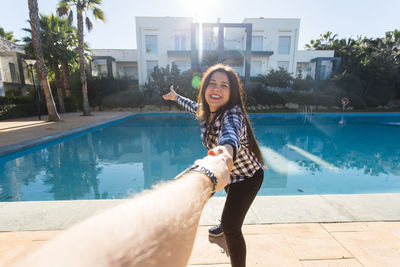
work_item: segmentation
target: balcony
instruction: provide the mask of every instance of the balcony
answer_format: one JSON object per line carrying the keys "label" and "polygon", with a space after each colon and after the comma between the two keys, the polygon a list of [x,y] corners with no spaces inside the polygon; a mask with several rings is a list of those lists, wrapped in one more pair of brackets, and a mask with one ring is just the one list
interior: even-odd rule
{"label": "balcony", "polygon": [[191,51],[189,50],[167,50],[167,55],[170,56],[185,56],[190,57],[191,55]]}

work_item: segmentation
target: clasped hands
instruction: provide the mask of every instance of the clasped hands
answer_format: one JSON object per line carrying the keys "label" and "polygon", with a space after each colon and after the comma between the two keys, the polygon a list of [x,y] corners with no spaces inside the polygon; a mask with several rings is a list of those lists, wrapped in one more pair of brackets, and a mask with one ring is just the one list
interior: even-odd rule
{"label": "clasped hands", "polygon": [[230,179],[230,171],[232,170],[233,166],[232,154],[233,148],[229,145],[225,145],[221,146],[218,146],[212,149],[212,153],[211,153],[202,159],[196,161],[195,164],[206,168],[213,172],[217,178],[217,182],[216,191],[223,189],[228,183]]}

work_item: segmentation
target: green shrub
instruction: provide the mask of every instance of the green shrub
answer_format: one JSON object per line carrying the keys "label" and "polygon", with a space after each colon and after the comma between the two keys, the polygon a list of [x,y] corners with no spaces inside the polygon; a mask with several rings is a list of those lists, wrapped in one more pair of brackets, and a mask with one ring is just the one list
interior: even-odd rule
{"label": "green shrub", "polygon": [[334,78],[335,81],[337,85],[345,96],[350,95],[357,95],[361,96],[363,93],[363,88],[362,83],[359,77],[355,75],[351,74],[343,73],[343,74]]}
{"label": "green shrub", "polygon": [[284,93],[280,93],[280,95],[284,101],[284,103],[296,103],[300,105],[315,105],[316,103],[317,102],[314,94],[309,94],[293,92],[286,92]]}
{"label": "green shrub", "polygon": [[255,99],[256,104],[267,105],[271,105],[284,104],[285,102],[283,98],[278,93],[269,91],[266,89],[259,87],[258,88],[252,89],[248,91],[248,97],[251,98]]}
{"label": "green shrub", "polygon": [[5,105],[9,105],[10,103],[10,97],[4,96],[0,96],[0,106]]}
{"label": "green shrub", "polygon": [[267,75],[259,75],[260,79],[261,79],[261,83],[267,86],[282,88],[288,88],[293,80],[293,78],[289,72],[284,69],[284,68],[281,67],[277,70],[273,70],[275,69],[270,70]]}
{"label": "green shrub", "polygon": [[35,100],[34,97],[30,96],[1,96],[0,99],[0,105],[7,104],[33,104]]}
{"label": "green shrub", "polygon": [[360,96],[356,95],[352,95],[348,97],[349,101],[349,106],[353,106],[356,109],[363,109],[367,106],[365,102]]}
{"label": "green shrub", "polygon": [[24,117],[29,117],[37,114],[37,110],[36,105],[32,103],[33,104],[15,104],[1,105],[0,108],[0,120],[10,119]]}
{"label": "green shrub", "polygon": [[298,91],[310,91],[313,87],[313,81],[311,80],[307,80],[296,78],[293,82],[292,86],[293,90]]}
{"label": "green shrub", "polygon": [[128,90],[130,91],[123,91],[113,94],[107,96],[103,99],[103,103],[105,108],[132,107],[141,107],[145,104],[144,97],[143,93],[139,91],[132,91]]}
{"label": "green shrub", "polygon": [[377,99],[371,96],[366,96],[364,99],[367,106],[370,107],[376,107],[380,105],[380,101]]}

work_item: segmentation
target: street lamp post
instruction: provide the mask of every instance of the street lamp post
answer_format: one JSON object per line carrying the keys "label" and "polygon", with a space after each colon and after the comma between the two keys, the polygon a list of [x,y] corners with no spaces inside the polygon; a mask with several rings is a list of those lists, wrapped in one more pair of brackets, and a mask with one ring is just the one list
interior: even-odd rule
{"label": "street lamp post", "polygon": [[40,93],[38,89],[36,87],[33,71],[33,67],[36,63],[36,60],[32,59],[26,59],[24,60],[28,67],[28,70],[31,74],[34,90],[35,100],[37,106],[38,118],[40,121],[41,119],[41,108],[40,97]]}

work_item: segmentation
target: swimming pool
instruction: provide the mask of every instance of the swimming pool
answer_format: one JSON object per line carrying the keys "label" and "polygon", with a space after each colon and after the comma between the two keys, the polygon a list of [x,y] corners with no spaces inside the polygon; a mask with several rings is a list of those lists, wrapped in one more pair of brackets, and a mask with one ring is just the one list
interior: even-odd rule
{"label": "swimming pool", "polygon": [[[67,137],[6,156],[0,157],[0,201],[21,201],[124,198],[142,191],[161,181],[171,179],[197,159],[203,157],[206,153],[199,138],[200,132],[198,124],[191,114],[149,114],[135,116],[128,120]],[[400,122],[400,114],[316,114],[309,116],[298,114],[280,115],[250,115],[251,120],[268,168],[265,172],[263,185],[258,195],[352,194],[357,193],[400,193],[400,126],[395,123]],[[215,196],[223,196],[224,192],[219,192]]]}

